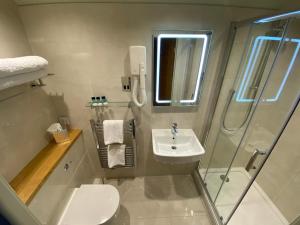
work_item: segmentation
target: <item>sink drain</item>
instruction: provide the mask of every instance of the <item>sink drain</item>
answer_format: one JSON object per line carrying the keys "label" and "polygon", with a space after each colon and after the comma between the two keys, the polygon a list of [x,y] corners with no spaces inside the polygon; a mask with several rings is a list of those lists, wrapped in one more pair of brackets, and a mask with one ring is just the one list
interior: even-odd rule
{"label": "sink drain", "polygon": [[171,146],[172,150],[174,150],[178,148],[175,146]]}

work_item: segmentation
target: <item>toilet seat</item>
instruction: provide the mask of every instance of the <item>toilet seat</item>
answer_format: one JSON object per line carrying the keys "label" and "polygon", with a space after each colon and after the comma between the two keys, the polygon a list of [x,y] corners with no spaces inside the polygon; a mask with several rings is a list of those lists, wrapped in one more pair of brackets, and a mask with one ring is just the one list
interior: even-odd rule
{"label": "toilet seat", "polygon": [[97,225],[102,224],[109,221],[116,213],[119,207],[119,203],[120,199],[118,190],[114,186],[110,185],[94,184],[89,185],[81,185],[81,187],[75,189],[63,214],[59,225]]}

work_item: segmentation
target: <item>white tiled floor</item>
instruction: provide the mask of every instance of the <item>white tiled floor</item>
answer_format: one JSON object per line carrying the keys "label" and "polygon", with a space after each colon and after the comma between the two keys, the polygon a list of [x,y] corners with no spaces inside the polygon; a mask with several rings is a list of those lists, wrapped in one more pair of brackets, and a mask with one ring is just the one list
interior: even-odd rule
{"label": "white tiled floor", "polygon": [[187,175],[180,175],[178,176],[162,176],[140,177],[132,179],[108,180],[104,183],[113,184],[120,192],[121,202],[120,212],[113,222],[113,225],[194,225],[211,225],[208,215],[191,176]]}

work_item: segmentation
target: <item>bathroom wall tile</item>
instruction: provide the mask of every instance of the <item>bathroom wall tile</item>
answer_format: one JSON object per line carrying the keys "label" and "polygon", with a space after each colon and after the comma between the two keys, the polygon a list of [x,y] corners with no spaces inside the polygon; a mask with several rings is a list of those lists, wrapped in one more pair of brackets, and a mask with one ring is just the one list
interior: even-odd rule
{"label": "bathroom wall tile", "polygon": [[[17,96],[11,98],[5,101],[0,102],[0,116],[1,120],[0,139],[1,144],[0,147],[0,154],[1,158],[0,169],[2,175],[9,181],[16,176],[21,169],[44,147],[48,144],[49,140],[46,131],[49,125],[57,120],[55,109],[48,95],[41,89],[32,89],[25,85],[23,93]],[[4,90],[2,93],[6,92],[8,90]]]}

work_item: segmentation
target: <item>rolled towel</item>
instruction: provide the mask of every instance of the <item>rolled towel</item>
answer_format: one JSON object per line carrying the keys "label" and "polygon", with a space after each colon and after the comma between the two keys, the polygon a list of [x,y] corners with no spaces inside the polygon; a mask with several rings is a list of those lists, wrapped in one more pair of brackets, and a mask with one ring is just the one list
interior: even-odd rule
{"label": "rolled towel", "polygon": [[0,59],[0,78],[7,77],[13,75],[21,74],[26,73],[38,71],[45,68],[48,64],[47,60],[41,57],[37,56],[23,56],[25,57],[10,58],[6,58]]}
{"label": "rolled towel", "polygon": [[103,122],[104,140],[105,145],[107,145],[117,143],[122,144],[123,142],[123,120],[104,120]]}
{"label": "rolled towel", "polygon": [[117,144],[110,144],[112,145],[108,145],[108,167],[111,168],[116,167],[114,166],[120,165],[125,166],[125,145]]}

